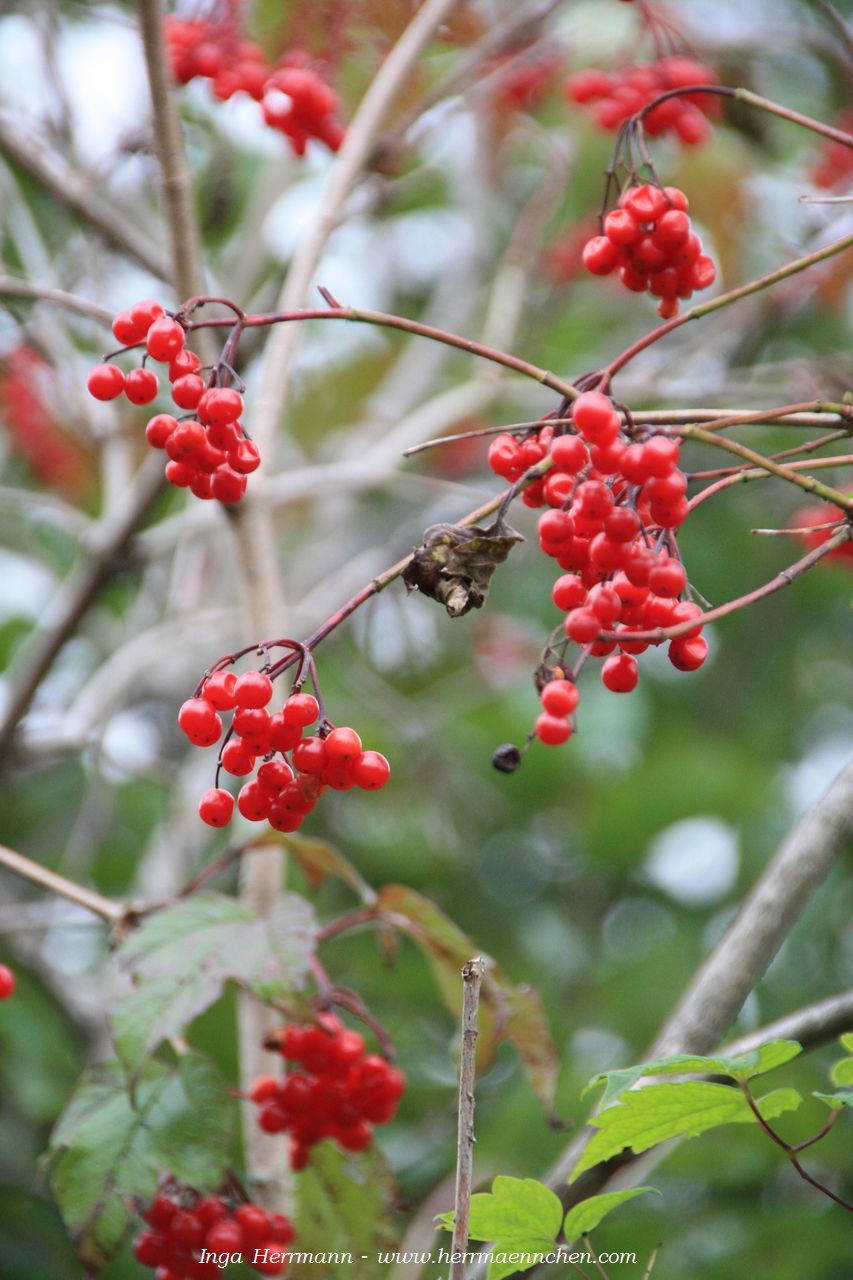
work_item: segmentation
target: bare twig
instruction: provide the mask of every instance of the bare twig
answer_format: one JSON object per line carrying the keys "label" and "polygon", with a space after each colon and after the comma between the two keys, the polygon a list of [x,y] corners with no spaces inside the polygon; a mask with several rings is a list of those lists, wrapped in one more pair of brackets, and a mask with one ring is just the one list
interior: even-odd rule
{"label": "bare twig", "polygon": [[169,85],[169,78],[163,44],[163,6],[161,0],[139,0],[138,7],[152,106],[155,143],[162,177],[162,185],[171,244],[172,280],[180,297],[187,298],[202,291],[203,285],[197,220],[193,206],[191,183],[183,147],[180,119]]}
{"label": "bare twig", "polygon": [[84,908],[113,924],[125,917],[127,913],[124,906],[78,884],[4,846],[0,846],[0,864],[23,878]]}
{"label": "bare twig", "polygon": [[105,307],[74,294],[61,290],[43,287],[6,275],[0,275],[0,297],[14,297],[36,301],[46,301],[78,315],[96,320],[103,324],[109,325],[113,319],[114,313]]}
{"label": "bare twig", "polygon": [[853,987],[786,1015],[726,1044],[719,1052],[730,1057],[746,1054],[773,1039],[789,1039],[798,1041],[805,1050],[821,1046],[849,1029],[853,1024]]}
{"label": "bare twig", "polygon": [[462,971],[463,986],[462,1039],[459,1082],[458,1113],[457,1163],[454,1202],[454,1222],[451,1250],[453,1257],[448,1280],[464,1280],[465,1268],[464,1256],[467,1249],[473,1164],[476,1052],[478,1033],[477,1024],[480,990],[485,972],[485,964],[480,956],[466,963]]}
{"label": "bare twig", "polygon": [[127,215],[112,206],[97,192],[88,178],[75,172],[57,155],[49,150],[44,143],[22,132],[19,122],[0,111],[0,149],[55,198],[80,217],[111,246],[127,254],[161,280],[169,277],[168,265],[154,244],[128,220]]}
{"label": "bare twig", "polygon": [[738,1082],[747,1102],[761,1129],[771,1140],[785,1152],[793,1168],[802,1179],[835,1203],[853,1213],[853,1205],[842,1198],[808,1172],[799,1161],[798,1152],[820,1140],[829,1130],[835,1122],[838,1112],[833,1113],[820,1132],[805,1142],[794,1146],[784,1140],[761,1114],[759,1107],[746,1081],[742,1080]]}

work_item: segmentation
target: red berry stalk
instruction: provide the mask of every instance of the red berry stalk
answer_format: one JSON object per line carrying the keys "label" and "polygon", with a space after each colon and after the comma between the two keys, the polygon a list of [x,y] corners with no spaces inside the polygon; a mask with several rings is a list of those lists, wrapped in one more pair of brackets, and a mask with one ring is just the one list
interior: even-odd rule
{"label": "red berry stalk", "polygon": [[679,300],[690,298],[694,291],[708,288],[716,279],[716,268],[711,258],[703,254],[701,240],[691,228],[687,196],[676,187],[661,188],[647,184],[625,188],[618,207],[605,215],[601,234],[589,240],[583,251],[583,263],[593,275],[608,275],[616,271],[622,284],[632,292],[647,292],[659,299],[658,312],[663,319],[672,319],[678,312]]}
{"label": "red berry stalk", "polygon": [[259,1107],[258,1124],[266,1133],[290,1133],[290,1165],[295,1171],[304,1168],[313,1145],[327,1138],[336,1141],[345,1151],[365,1151],[372,1141],[373,1126],[391,1121],[406,1085],[402,1073],[382,1056],[365,1053],[365,1043],[361,1035],[345,1027],[334,1015],[320,1014],[317,1027],[287,1026],[267,1044],[276,1048],[286,1060],[302,1068],[283,1077],[265,1076],[256,1080],[248,1096]]}
{"label": "red berry stalk", "polygon": [[[590,657],[604,657],[600,678],[611,692],[629,693],[639,681],[636,658],[649,644],[630,638],[636,632],[701,618],[702,609],[684,596],[688,578],[679,557],[675,532],[687,517],[686,477],[678,467],[679,443],[660,434],[631,441],[611,400],[596,390],[582,393],[567,410],[572,421],[558,427],[546,424],[521,441],[506,433],[496,437],[489,449],[489,464],[497,474],[511,481],[519,480],[530,467],[549,457],[552,465],[548,475],[527,486],[522,496],[526,506],[550,508],[539,518],[539,547],[564,570],[551,591],[554,604],[566,614],[562,628],[565,639],[548,649],[558,660],[544,663],[538,674],[542,708],[534,733],[546,745],[559,745],[571,736],[580,695],[573,678]],[[708,650],[699,625],[669,643],[669,659],[679,670],[694,670],[703,664]],[[581,650],[572,678],[565,654],[571,642]],[[598,641],[601,631],[618,631],[619,640]]]}
{"label": "red berry stalk", "polygon": [[171,1185],[159,1193],[142,1215],[147,1227],[134,1239],[133,1254],[143,1266],[156,1269],[155,1280],[216,1280],[230,1261],[241,1260],[263,1276],[282,1276],[288,1265],[287,1247],[294,1238],[293,1225],[284,1215],[267,1213],[260,1207],[249,1202],[231,1206],[218,1196],[200,1198],[190,1189]]}
{"label": "red berry stalk", "polygon": [[[242,786],[236,801],[239,812],[250,821],[266,821],[278,832],[296,831],[328,786],[336,790],[362,789],[375,791],[385,785],[391,772],[387,759],[378,752],[363,749],[360,737],[352,727],[334,727],[326,718],[319,698],[299,690],[299,677],[282,710],[271,714],[267,709],[273,694],[273,680],[265,671],[249,671],[239,676],[219,665],[202,683],[196,695],[182,705],[177,722],[194,746],[207,747],[219,741],[223,733],[222,713],[234,712],[220,754],[215,787],[203,795],[198,809],[202,820],[215,827],[227,826],[234,813],[233,795],[217,784],[220,770],[237,777],[254,776]],[[306,737],[305,730],[316,723],[316,733]],[[284,641],[286,648],[301,649],[294,642]],[[316,672],[309,658],[315,684]]]}
{"label": "red berry stalk", "polygon": [[180,418],[168,413],[155,414],[146,425],[146,439],[151,446],[164,451],[168,459],[165,470],[166,479],[176,487],[188,488],[198,499],[217,499],[228,506],[239,501],[245,493],[248,475],[259,467],[260,455],[256,445],[246,436],[239,420],[244,405],[240,392],[225,383],[232,377],[228,369],[216,369],[208,384],[201,375],[201,359],[186,347],[186,331],[178,319],[168,317],[159,303],[144,301],[117,316],[112,325],[114,336],[126,348],[145,346],[143,366],[125,375],[119,367],[106,361],[94,368],[88,377],[88,390],[97,400],[113,400],[123,393],[135,405],[149,404],[160,390],[157,374],[144,363],[149,359],[167,365],[172,402],[184,413]]}

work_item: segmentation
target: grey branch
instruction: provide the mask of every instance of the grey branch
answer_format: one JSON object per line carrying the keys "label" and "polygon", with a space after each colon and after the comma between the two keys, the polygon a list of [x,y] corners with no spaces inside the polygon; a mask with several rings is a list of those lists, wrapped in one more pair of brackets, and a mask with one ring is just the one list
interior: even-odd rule
{"label": "grey branch", "polygon": [[[733,924],[698,971],[646,1055],[653,1058],[684,1053],[706,1053],[718,1045],[748,995],[758,983],[814,892],[824,881],[848,845],[853,831],[853,762],[835,780],[822,798],[803,816],[786,837],[744,903]],[[628,1154],[583,1173],[566,1195],[565,1182],[594,1131],[587,1128],[570,1144],[548,1174],[548,1184],[563,1191],[567,1205],[598,1192],[614,1170],[634,1160]],[[787,1037],[797,1039],[802,1020],[794,1016],[784,1021]],[[813,1039],[822,1023],[822,1013],[805,1023],[805,1032]]]}
{"label": "grey branch", "polygon": [[486,967],[482,958],[478,957],[467,962],[462,971],[463,987],[462,1038],[459,1084],[457,1161],[454,1204],[454,1222],[451,1251],[454,1258],[450,1270],[450,1280],[463,1280],[465,1268],[464,1255],[467,1250],[473,1165],[476,1052],[478,1029],[477,1025],[480,991]]}

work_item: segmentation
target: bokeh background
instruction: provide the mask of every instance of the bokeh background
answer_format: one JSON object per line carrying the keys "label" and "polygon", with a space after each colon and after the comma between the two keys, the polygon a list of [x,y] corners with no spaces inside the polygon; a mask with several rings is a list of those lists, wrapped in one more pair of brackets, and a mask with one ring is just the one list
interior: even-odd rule
{"label": "bokeh background", "polygon": [[[531,674],[556,613],[549,599],[553,568],[536,550],[534,516],[520,507],[513,520],[528,540],[497,574],[486,608],[451,623],[436,604],[394,585],[321,646],[319,664],[332,714],[392,759],[393,783],[380,795],[329,794],[305,830],[340,847],[373,886],[402,881],[432,898],[515,979],[539,990],[563,1064],[557,1111],[572,1126],[587,1115],[579,1090],[594,1071],[636,1061],[786,832],[853,754],[848,568],[831,564],[711,630],[709,662],[689,676],[647,653],[636,693],[614,698],[587,672],[578,737],[561,750],[534,749],[514,777],[491,769],[493,748],[524,737],[537,711]],[[493,342],[569,378],[599,366],[655,323],[653,303],[580,273],[579,248],[597,209],[612,142],[559,92],[569,71],[654,55],[631,5],[564,1],[534,32],[527,56],[547,67],[532,103],[509,102],[502,63],[425,114],[399,157],[364,180],[326,251],[317,279],[346,303],[401,312]],[[226,845],[195,816],[213,768],[204,753],[187,750],[174,716],[209,661],[250,640],[230,522],[173,490],[164,496],[42,683],[8,758],[0,805],[1,841],[105,894],[141,901],[169,897]],[[496,491],[480,440],[401,459],[401,449],[438,434],[535,417],[555,407],[550,393],[444,348],[358,326],[326,324],[302,332],[288,411],[266,469],[285,611],[279,634],[305,635],[353,591],[416,544],[429,523],[459,517]],[[101,516],[119,510],[144,456],[144,410],[96,404],[85,394],[86,371],[111,342],[105,326],[46,304],[5,297],[0,308],[0,700],[7,696]],[[71,1280],[81,1274],[38,1166],[49,1133],[82,1067],[110,1052],[103,1018],[113,991],[105,928],[86,913],[0,873],[0,959],[18,970],[20,993],[0,1010],[0,1274],[7,1280]],[[36,2],[0,5],[0,126],[74,171],[164,258],[165,245],[142,54],[132,5]],[[739,1126],[684,1144],[651,1178],[664,1194],[621,1210],[600,1233],[601,1248],[663,1249],[657,1271],[668,1280],[844,1279],[853,1253],[846,1216],[800,1182],[761,1134]],[[675,334],[620,375],[618,393],[635,407],[753,407],[842,394],[850,384],[851,293],[849,256]],[[219,292],[254,310],[266,308],[314,215],[331,157],[320,147],[297,160],[247,99],[218,104],[199,82],[180,92],[210,279]],[[800,200],[844,192],[815,185],[821,140],[778,120],[735,110],[702,149],[654,145],[661,177],[690,191],[691,209],[727,288],[850,231],[851,205]],[[389,969],[370,934],[330,942],[324,960],[336,979],[359,990],[394,1039],[411,1085],[397,1122],[378,1137],[399,1182],[398,1232],[450,1206],[455,1147],[455,1027],[420,953],[405,943]],[[837,8],[788,0],[686,0],[670,10],[688,39],[722,76],[827,121],[850,102],[851,65]],[[78,294],[114,312],[147,295],[177,305],[167,286],[45,190],[0,140],[0,250],[3,272]],[[692,582],[714,605],[764,582],[802,553],[794,539],[751,537],[751,528],[784,526],[799,503],[784,485],[764,482],[731,490],[692,517],[680,538]],[[747,1031],[849,984],[853,951],[851,882],[839,870],[816,896],[731,1031]],[[327,6],[263,2],[248,6],[249,29],[275,56],[297,32],[327,63],[349,116],[412,5],[351,0],[339,47]],[[478,1086],[476,1177],[540,1175],[562,1147],[506,1045]],[[397,106],[398,118],[465,58],[485,29],[513,5],[463,3]],[[236,1081],[234,1004],[229,996],[195,1023],[188,1038]],[[785,1084],[820,1090],[835,1052],[829,1046],[786,1069]],[[813,1155],[814,1168],[837,1178],[850,1143],[842,1125]],[[323,918],[352,905],[345,887],[330,881],[312,895]],[[792,428],[750,428],[749,441],[767,452],[794,442]],[[264,359],[261,344],[246,352],[247,426]],[[784,1128],[796,1139],[820,1126],[824,1110],[814,1101]],[[111,1280],[146,1276],[127,1251],[104,1274]],[[689,467],[721,466],[717,454],[691,447]]]}

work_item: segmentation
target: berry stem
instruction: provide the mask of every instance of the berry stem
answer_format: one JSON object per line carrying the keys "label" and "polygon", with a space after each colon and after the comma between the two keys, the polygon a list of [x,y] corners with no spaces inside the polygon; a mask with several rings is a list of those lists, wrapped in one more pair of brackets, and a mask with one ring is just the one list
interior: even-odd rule
{"label": "berry stem", "polygon": [[[825,556],[853,537],[853,526],[846,520],[832,537],[787,568],[783,570],[768,582],[748,593],[704,613],[700,619],[703,626],[753,604],[787,586],[812,568]],[[658,643],[678,637],[695,628],[697,619],[693,619],[667,627],[643,631],[632,631],[630,637],[632,641]],[[619,632],[601,631],[597,639],[601,641],[617,641],[624,638]]]}
{"label": "berry stem", "polygon": [[658,96],[645,105],[631,120],[640,125],[645,116],[661,103],[674,98],[701,93],[737,100],[808,129],[842,145],[853,148],[853,135],[793,110],[744,88],[702,84],[677,87]]}
{"label": "berry stem", "polygon": [[794,1146],[786,1142],[769,1124],[763,1117],[746,1081],[738,1081],[750,1108],[763,1132],[786,1153],[792,1165],[801,1178],[837,1204],[853,1213],[853,1205],[837,1195],[807,1172],[799,1162],[797,1152],[821,1139],[832,1125],[825,1125],[821,1132],[804,1144]]}
{"label": "berry stem", "polygon": [[[575,399],[578,393],[575,387],[551,372],[495,348],[440,328],[407,318],[377,311],[346,306],[336,307],[310,308],[274,313],[249,314],[245,318],[245,328],[264,327],[298,321],[321,320],[345,320],[398,330],[427,338],[490,361],[532,379],[570,399]],[[190,321],[185,325],[188,331],[229,326],[235,322],[229,318],[212,318],[208,320]]]}
{"label": "berry stem", "polygon": [[[692,498],[688,504],[691,511],[717,493],[737,483],[746,483],[756,480],[769,478],[770,472],[765,468],[739,467],[725,474],[723,478],[710,485]],[[853,461],[853,455],[839,455],[818,459],[790,463],[787,469],[792,472],[851,465]]]}
{"label": "berry stem", "polygon": [[791,467],[775,462],[761,454],[738,442],[715,434],[703,428],[688,426],[677,430],[677,434],[683,439],[694,440],[721,448],[742,458],[748,463],[838,506],[848,513],[853,514],[853,495],[847,495],[814,479],[812,476],[802,475]]}
{"label": "berry stem", "polygon": [[641,352],[657,341],[688,322],[702,317],[771,286],[829,258],[853,246],[853,233],[810,254],[790,262],[776,270],[696,306],[649,332],[630,346],[610,363],[604,371],[606,383]]}

